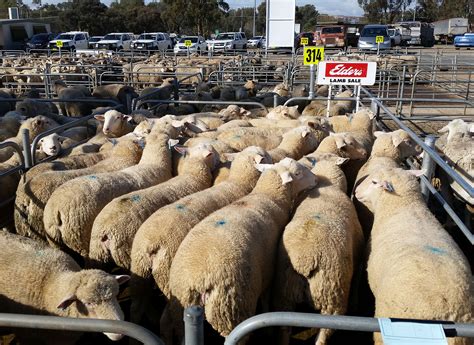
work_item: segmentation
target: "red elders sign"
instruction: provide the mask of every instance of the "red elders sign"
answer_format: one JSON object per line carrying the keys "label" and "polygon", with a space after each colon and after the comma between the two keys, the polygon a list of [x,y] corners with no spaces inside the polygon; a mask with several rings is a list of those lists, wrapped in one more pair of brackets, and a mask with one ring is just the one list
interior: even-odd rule
{"label": "red elders sign", "polygon": [[364,78],[367,76],[368,66],[366,63],[336,63],[328,62],[326,66],[326,72],[324,76],[332,78]]}
{"label": "red elders sign", "polygon": [[377,67],[376,62],[346,61],[321,61],[318,66],[318,70],[317,83],[320,85],[374,85],[376,77],[376,73]]}

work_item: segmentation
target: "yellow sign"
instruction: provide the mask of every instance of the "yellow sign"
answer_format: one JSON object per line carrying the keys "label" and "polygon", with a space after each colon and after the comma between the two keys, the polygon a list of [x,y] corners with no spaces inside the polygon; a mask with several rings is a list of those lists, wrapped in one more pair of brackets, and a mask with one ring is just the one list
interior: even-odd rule
{"label": "yellow sign", "polygon": [[376,42],[377,44],[382,43],[384,43],[384,36],[376,36]]}
{"label": "yellow sign", "polygon": [[308,45],[308,38],[306,37],[302,37],[301,40],[301,45]]}
{"label": "yellow sign", "polygon": [[185,40],[184,43],[186,47],[191,47],[192,45],[192,44],[191,40]]}
{"label": "yellow sign", "polygon": [[59,41],[56,41],[56,46],[59,48],[63,47],[63,42],[61,40],[57,40]]}
{"label": "yellow sign", "polygon": [[303,54],[304,60],[304,65],[312,65],[317,64],[321,61],[324,60],[324,47],[305,47],[304,50],[304,56]]}

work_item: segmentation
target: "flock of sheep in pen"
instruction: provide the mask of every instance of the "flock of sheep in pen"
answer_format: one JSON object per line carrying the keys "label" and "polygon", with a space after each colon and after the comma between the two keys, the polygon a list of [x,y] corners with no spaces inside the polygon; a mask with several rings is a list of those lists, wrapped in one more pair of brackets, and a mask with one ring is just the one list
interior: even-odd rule
{"label": "flock of sheep in pen", "polygon": [[[95,109],[96,119],[42,139],[36,153],[38,159],[52,155],[56,159],[36,165],[23,175],[0,176],[0,201],[14,197],[14,227],[0,231],[0,312],[121,320],[125,317],[118,301],[119,285],[127,284],[131,302],[126,318],[135,323],[147,320],[167,344],[178,344],[184,336],[183,309],[194,304],[203,306],[207,323],[219,334],[226,337],[240,322],[262,311],[293,311],[302,306],[322,314],[346,314],[366,269],[369,286],[375,298],[375,316],[473,322],[471,269],[465,255],[426,206],[417,178],[423,171],[402,169],[405,159],[420,156],[422,150],[405,131],[377,132],[374,113],[364,107],[356,111],[354,101],[338,99],[352,96],[350,89],[340,93],[330,105],[330,117],[326,117],[327,101],[297,101],[293,107],[280,104],[292,96],[308,96],[308,85],[299,85],[290,90],[284,83],[266,91],[253,80],[237,87],[222,87],[203,82],[196,85],[196,92],[180,96],[185,100],[254,100],[269,106],[268,114],[260,108],[198,104],[164,105],[153,108],[142,99],[141,109],[128,114],[96,104],[61,103],[61,115],[55,105],[37,101],[35,91],[9,111],[9,103],[1,103],[0,140],[15,142],[21,146],[21,129],[28,128],[32,137]],[[473,126],[456,119],[443,128],[442,150],[457,169],[472,175]],[[116,84],[100,86],[93,90],[56,81],[55,90],[59,98],[111,98],[124,103],[126,93],[137,96],[132,87]],[[46,333],[14,330],[21,344],[73,344],[81,334],[62,332]],[[170,99],[177,90],[175,81],[166,78],[161,87],[144,89],[139,96],[149,95],[149,99]],[[21,163],[12,149],[0,149],[0,171],[5,171]],[[291,330],[283,328],[276,332],[274,343],[289,343]],[[320,329],[316,344],[327,344],[333,330]],[[470,206],[474,202],[453,183],[453,191]],[[448,344],[472,344],[472,339],[451,337]],[[156,299],[156,287],[167,301],[163,310]],[[327,97],[327,87],[321,85],[315,93]],[[105,333],[111,340],[119,340],[122,335]],[[374,333],[375,344],[383,344],[379,333]],[[11,97],[7,90],[0,93],[1,98]],[[275,94],[280,105],[272,108]],[[112,275],[118,269],[126,274]]]}

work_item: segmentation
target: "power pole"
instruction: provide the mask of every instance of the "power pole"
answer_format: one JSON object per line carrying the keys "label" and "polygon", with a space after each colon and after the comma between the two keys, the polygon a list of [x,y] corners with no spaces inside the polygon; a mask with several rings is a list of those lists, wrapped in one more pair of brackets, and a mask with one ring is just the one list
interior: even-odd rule
{"label": "power pole", "polygon": [[256,33],[256,10],[257,2],[258,1],[254,0],[254,4],[253,21],[253,37],[255,37]]}

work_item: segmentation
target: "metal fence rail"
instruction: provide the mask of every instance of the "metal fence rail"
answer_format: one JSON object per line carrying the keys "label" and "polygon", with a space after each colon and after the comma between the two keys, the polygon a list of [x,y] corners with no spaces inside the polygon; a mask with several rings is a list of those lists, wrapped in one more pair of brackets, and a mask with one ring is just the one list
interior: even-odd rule
{"label": "metal fence rail", "polygon": [[[287,326],[317,328],[324,328],[340,330],[374,332],[381,332],[377,318],[348,316],[330,315],[324,315],[309,313],[285,312],[272,312],[258,315],[250,318],[244,321],[233,330],[226,339],[224,345],[237,345],[239,341],[248,334],[258,329],[275,326]],[[448,337],[458,336],[465,337],[474,337],[474,324],[469,324],[455,323],[448,321],[407,320],[400,319],[396,319],[397,321],[418,322],[428,322],[431,324],[436,323],[441,324],[445,332]]]}
{"label": "metal fence rail", "polygon": [[93,332],[102,332],[122,334],[138,340],[146,345],[164,345],[164,343],[153,333],[147,329],[138,325],[129,322],[112,320],[96,319],[68,318],[64,317],[32,315],[18,314],[0,313],[0,327],[9,327],[35,329],[51,330]]}

